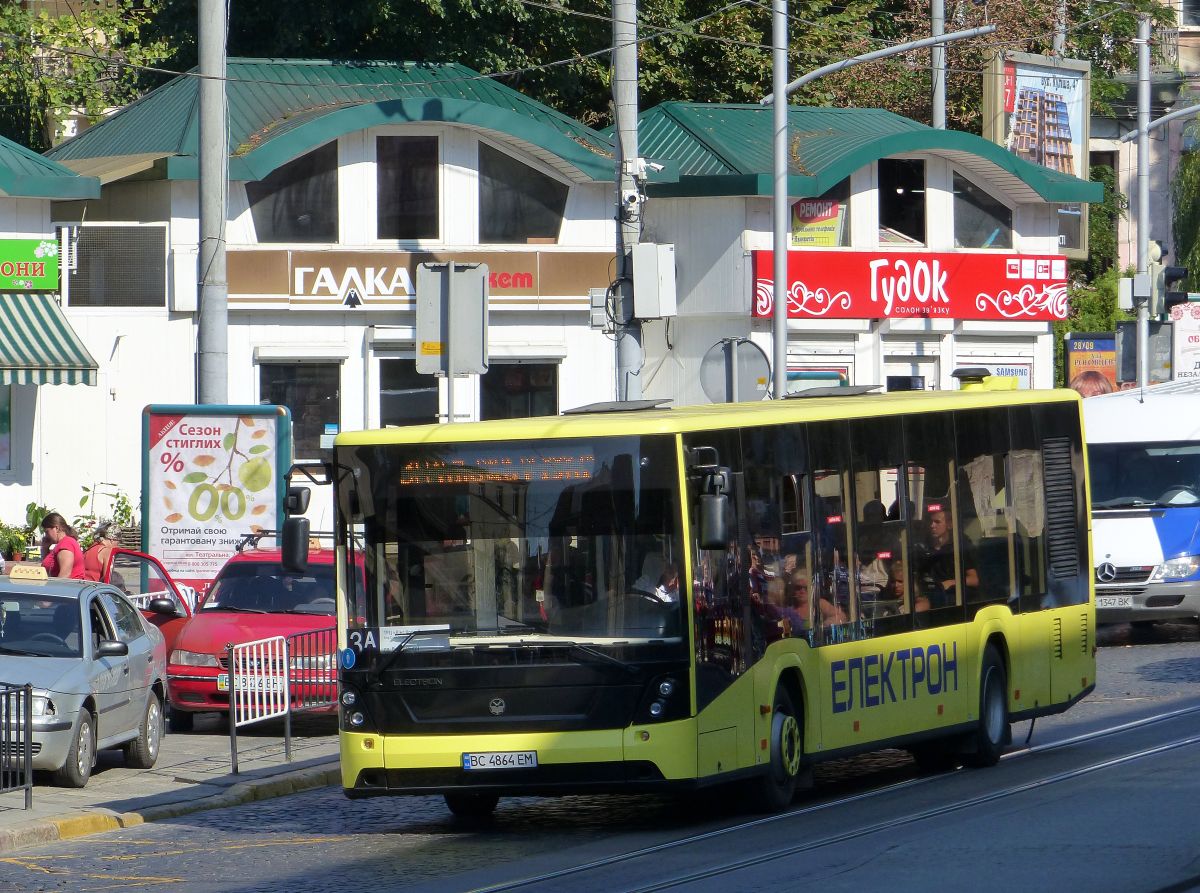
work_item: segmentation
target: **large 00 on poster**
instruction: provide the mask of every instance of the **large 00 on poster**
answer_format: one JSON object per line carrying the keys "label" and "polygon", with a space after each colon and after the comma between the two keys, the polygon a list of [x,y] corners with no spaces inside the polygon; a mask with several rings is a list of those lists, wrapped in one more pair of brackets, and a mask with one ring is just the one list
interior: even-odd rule
{"label": "large 00 on poster", "polygon": [[282,500],[291,463],[291,420],[285,407],[150,406],[143,413],[143,549],[160,559],[174,578],[203,592],[246,535],[276,530],[282,515]]}

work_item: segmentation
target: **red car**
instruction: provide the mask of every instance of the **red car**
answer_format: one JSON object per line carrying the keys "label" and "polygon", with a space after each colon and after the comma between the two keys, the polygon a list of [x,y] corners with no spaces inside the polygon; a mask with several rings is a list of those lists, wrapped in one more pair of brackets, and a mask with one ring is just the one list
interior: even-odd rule
{"label": "red car", "polygon": [[261,548],[253,542],[226,561],[190,619],[179,632],[168,654],[168,696],[172,707],[168,722],[171,732],[186,732],[192,729],[196,713],[229,711],[228,645],[252,642],[272,637],[328,631],[319,635],[305,638],[290,655],[288,676],[294,707],[301,696],[308,703],[328,703],[322,710],[333,711],[336,698],[336,611],[334,550],[314,544],[310,547],[308,569],[303,575],[283,571],[280,548]]}
{"label": "red car", "polygon": [[[180,630],[191,617],[196,597],[195,591],[191,587],[175,582],[157,559],[144,553],[118,548],[112,551],[107,565],[101,575],[101,581],[110,583],[120,588],[141,612],[148,622],[157,627],[163,635],[168,655]],[[156,598],[169,598],[175,605],[174,615],[155,612],[149,609],[149,601]]]}

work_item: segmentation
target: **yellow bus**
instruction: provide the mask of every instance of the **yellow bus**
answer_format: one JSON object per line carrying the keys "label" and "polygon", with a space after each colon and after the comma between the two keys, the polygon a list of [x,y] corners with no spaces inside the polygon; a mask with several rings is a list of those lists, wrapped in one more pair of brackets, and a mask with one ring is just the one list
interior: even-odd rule
{"label": "yellow bus", "polygon": [[731,784],[763,811],[785,808],[815,762],[888,747],[908,748],[923,765],[992,765],[1010,741],[1010,722],[1064,711],[1095,687],[1095,646],[1088,501],[1079,398],[1071,391],[982,390],[812,397],[759,403],[609,411],[610,406],[552,417],[342,433],[336,437],[333,465],[340,569],[340,758],[346,796],[442,794],[456,815],[486,815],[502,796],[677,790]]}

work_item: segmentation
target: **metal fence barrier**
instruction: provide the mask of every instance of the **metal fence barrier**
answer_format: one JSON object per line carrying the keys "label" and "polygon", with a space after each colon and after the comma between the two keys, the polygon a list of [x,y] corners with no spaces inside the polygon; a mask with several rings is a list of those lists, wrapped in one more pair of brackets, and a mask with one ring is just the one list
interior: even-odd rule
{"label": "metal fence barrier", "polygon": [[237,729],[264,720],[283,717],[285,725],[285,759],[291,760],[291,715],[336,705],[336,628],[329,628],[285,636],[276,636],[237,645],[228,645],[229,700],[232,772],[238,774]]}
{"label": "metal fence barrier", "polygon": [[33,781],[32,758],[32,684],[18,685],[0,683],[0,794],[24,790],[24,809],[32,808]]}

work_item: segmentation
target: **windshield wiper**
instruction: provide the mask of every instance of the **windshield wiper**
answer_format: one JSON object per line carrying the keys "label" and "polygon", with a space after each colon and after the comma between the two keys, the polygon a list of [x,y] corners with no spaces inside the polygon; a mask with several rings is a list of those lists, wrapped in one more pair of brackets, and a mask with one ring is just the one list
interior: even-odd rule
{"label": "windshield wiper", "polygon": [[0,654],[3,654],[17,656],[50,656],[39,652],[33,652],[25,650],[13,648],[6,646],[0,646]]}
{"label": "windshield wiper", "polygon": [[217,604],[216,605],[206,606],[201,610],[208,611],[218,611],[218,610],[247,613],[264,614],[269,613],[265,610],[236,606]]}
{"label": "windshield wiper", "polygon": [[637,673],[641,671],[638,665],[624,661],[618,658],[592,646],[572,641],[555,640],[545,641],[538,641],[523,639],[519,643],[524,646],[531,646],[547,648],[564,648],[578,656],[586,657],[596,661],[614,665],[630,673]]}
{"label": "windshield wiper", "polygon": [[1139,497],[1119,497],[1107,501],[1095,503],[1094,508],[1106,509],[1107,508],[1140,508],[1163,507],[1157,501],[1144,499]]}

